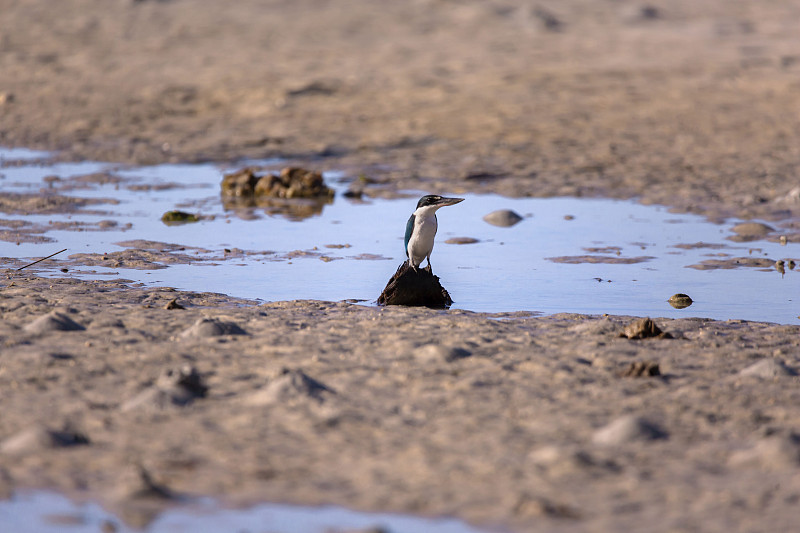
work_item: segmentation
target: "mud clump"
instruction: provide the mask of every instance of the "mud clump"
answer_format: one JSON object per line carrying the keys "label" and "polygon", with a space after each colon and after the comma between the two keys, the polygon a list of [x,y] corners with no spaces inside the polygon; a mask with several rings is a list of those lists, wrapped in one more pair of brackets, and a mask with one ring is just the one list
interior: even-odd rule
{"label": "mud clump", "polygon": [[433,275],[431,271],[424,269],[413,269],[406,262],[401,265],[390,279],[377,301],[379,305],[392,305],[421,306],[433,308],[448,308],[453,302],[449,294],[441,284],[438,277]]}
{"label": "mud clump", "polygon": [[657,362],[649,361],[634,361],[624,370],[620,373],[620,377],[652,377],[661,375],[659,364]]}
{"label": "mud clump", "polygon": [[272,174],[258,175],[256,168],[248,167],[224,176],[221,186],[223,196],[283,198],[287,199],[296,198],[332,198],[335,192],[326,186],[321,173],[295,167],[286,167],[277,175]]}
{"label": "mud clump", "polygon": [[628,325],[618,336],[634,340],[638,339],[653,338],[672,338],[671,334],[664,332],[657,326],[653,320],[648,317],[640,319]]}

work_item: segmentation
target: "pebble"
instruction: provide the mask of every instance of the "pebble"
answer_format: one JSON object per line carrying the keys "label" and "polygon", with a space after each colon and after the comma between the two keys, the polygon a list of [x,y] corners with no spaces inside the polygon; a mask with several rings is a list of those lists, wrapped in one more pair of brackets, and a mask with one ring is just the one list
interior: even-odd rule
{"label": "pebble", "polygon": [[668,434],[657,425],[643,418],[632,415],[627,415],[616,419],[607,425],[601,428],[594,433],[592,440],[595,444],[605,446],[614,446],[623,444],[629,442],[643,442],[667,438]]}
{"label": "pebble", "polygon": [[678,293],[671,296],[668,300],[671,306],[677,309],[682,309],[688,307],[692,305],[693,301],[687,294],[682,293]]}
{"label": "pebble", "polygon": [[741,370],[739,373],[740,376],[752,376],[762,378],[772,378],[784,376],[794,376],[798,375],[796,371],[786,366],[782,361],[771,358],[766,358],[758,361]]}
{"label": "pebble", "polygon": [[413,354],[416,359],[421,362],[428,363],[445,362],[449,363],[472,355],[468,350],[461,348],[444,346],[436,344],[428,344],[415,349]]}
{"label": "pebble", "polygon": [[76,331],[85,330],[84,326],[77,323],[68,316],[63,313],[57,311],[53,311],[45,315],[39,317],[24,327],[24,330],[31,333],[44,333],[54,331]]}
{"label": "pebble", "polygon": [[210,318],[199,318],[193,325],[182,332],[180,336],[184,338],[191,337],[203,338],[227,335],[244,335],[248,334],[243,329],[233,322],[225,322],[218,319]]}
{"label": "pebble", "polygon": [[509,227],[514,225],[523,220],[523,217],[511,210],[498,210],[488,214],[483,217],[483,220],[490,224],[501,227]]}

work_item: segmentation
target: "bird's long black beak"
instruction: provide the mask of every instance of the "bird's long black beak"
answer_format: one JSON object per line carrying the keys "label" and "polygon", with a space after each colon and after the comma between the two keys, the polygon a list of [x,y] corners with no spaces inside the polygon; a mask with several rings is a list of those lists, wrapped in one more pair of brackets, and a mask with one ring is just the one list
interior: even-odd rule
{"label": "bird's long black beak", "polygon": [[454,205],[463,201],[464,201],[464,198],[450,198],[442,197],[437,203],[438,206],[449,206]]}

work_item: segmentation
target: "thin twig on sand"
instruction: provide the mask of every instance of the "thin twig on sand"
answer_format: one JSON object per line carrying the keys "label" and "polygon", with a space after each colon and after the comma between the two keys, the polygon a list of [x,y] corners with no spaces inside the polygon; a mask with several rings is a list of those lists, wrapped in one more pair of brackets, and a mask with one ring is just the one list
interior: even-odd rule
{"label": "thin twig on sand", "polygon": [[36,264],[52,257],[67,250],[68,249],[63,249],[50,255],[39,259],[31,263],[25,265],[17,269],[16,270],[16,271],[20,271],[26,268]]}

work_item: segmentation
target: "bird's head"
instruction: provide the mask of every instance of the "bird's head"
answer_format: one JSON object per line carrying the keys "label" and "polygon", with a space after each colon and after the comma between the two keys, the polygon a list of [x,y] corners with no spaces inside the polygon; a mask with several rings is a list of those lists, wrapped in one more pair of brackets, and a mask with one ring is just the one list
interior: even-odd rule
{"label": "bird's head", "polygon": [[428,207],[430,206],[438,208],[440,207],[453,205],[463,201],[465,198],[452,198],[444,197],[437,195],[425,195],[418,201],[417,208]]}

